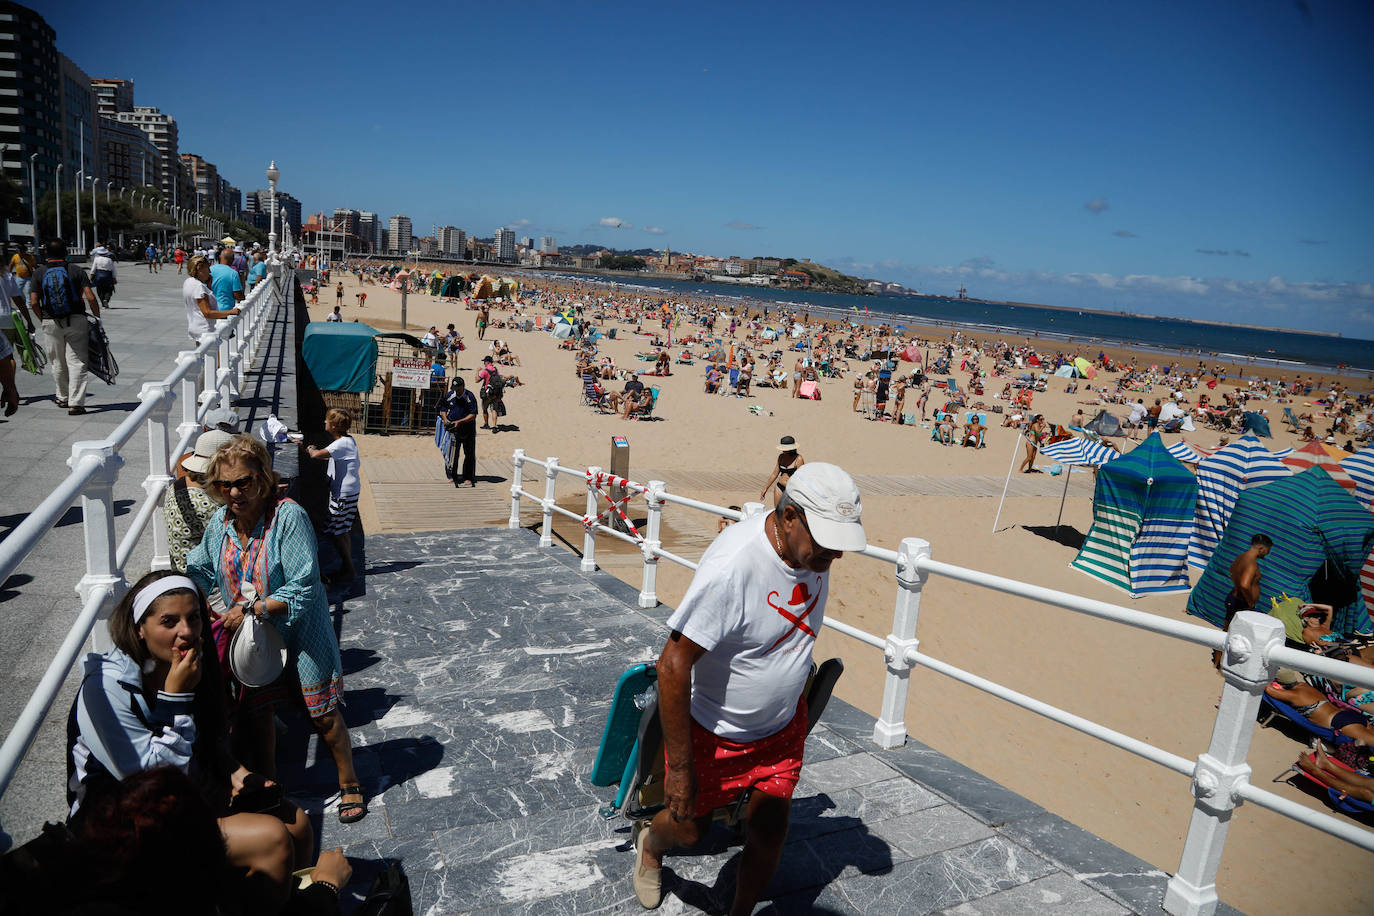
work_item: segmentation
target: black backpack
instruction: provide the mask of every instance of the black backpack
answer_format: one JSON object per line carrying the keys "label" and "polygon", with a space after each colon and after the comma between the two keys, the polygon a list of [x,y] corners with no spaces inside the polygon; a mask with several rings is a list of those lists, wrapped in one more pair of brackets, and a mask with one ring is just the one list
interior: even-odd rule
{"label": "black backpack", "polygon": [[84,306],[76,291],[67,268],[67,266],[46,266],[41,283],[41,299],[43,311],[46,317],[57,320],[67,319],[74,314],[84,313]]}

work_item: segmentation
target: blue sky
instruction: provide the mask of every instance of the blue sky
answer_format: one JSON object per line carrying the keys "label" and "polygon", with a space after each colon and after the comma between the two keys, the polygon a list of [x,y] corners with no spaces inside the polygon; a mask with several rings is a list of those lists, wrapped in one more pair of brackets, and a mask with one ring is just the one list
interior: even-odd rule
{"label": "blue sky", "polygon": [[39,3],[62,49],[91,75],[135,78],[137,104],[157,105],[179,119],[182,150],[202,154],[244,190],[259,186],[269,158],[308,211],[344,206],[412,217],[417,233],[449,223],[485,237],[504,224],[524,234],[625,248],[652,247],[722,255],[804,257],[936,294],[963,286],[976,296],[1325,330],[1374,339],[1374,58],[1374,6],[1329,0],[1117,3],[670,4],[422,3],[239,4],[187,18],[184,5],[133,2],[92,30],[93,4]]}

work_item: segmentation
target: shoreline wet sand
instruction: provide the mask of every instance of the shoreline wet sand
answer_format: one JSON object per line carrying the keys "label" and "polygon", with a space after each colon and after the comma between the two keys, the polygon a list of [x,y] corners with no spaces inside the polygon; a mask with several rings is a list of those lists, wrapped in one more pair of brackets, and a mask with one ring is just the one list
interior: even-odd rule
{"label": "shoreline wet sand", "polygon": [[[508,459],[514,448],[579,467],[605,463],[611,434],[630,437],[632,479],[651,469],[681,494],[725,506],[760,499],[780,435],[796,435],[805,459],[833,461],[854,473],[896,482],[912,476],[958,483],[967,495],[893,495],[865,494],[864,516],[871,542],[892,549],[908,535],[930,540],[934,558],[1184,621],[1186,593],[1132,599],[1068,566],[1076,553],[1067,534],[1085,535],[1091,523],[1090,476],[1075,474],[1060,533],[1053,530],[1060,495],[1008,499],[996,534],[991,530],[1008,464],[1020,460],[1016,431],[991,424],[985,449],[950,448],[931,441],[929,429],[865,420],[851,410],[851,378],[821,380],[822,401],[793,400],[788,391],[757,387],[748,399],[706,395],[702,364],[673,366],[673,375],[643,379],[662,390],[655,423],[637,422],[595,413],[583,405],[572,356],[546,334],[491,328],[486,337],[505,341],[523,364],[510,370],[524,383],[507,391],[509,431],[478,434],[479,457]],[[1198,648],[943,579],[932,579],[923,594],[919,632],[923,652],[1191,759],[1206,750],[1221,682]],[[1177,868],[1192,802],[1186,779],[919,667],[912,672],[907,722],[910,734],[1072,822],[1171,872]],[[1360,878],[1374,868],[1373,855],[1247,804],[1233,818],[1218,883],[1222,899],[1252,914],[1302,908],[1334,913],[1374,912],[1374,882]],[[896,587],[893,571],[865,558],[847,557],[834,567],[829,614],[874,634],[889,633]],[[884,671],[880,653],[828,630],[819,638],[818,657],[840,655],[847,663],[837,694],[872,714],[880,702]],[[411,333],[454,322],[469,346],[453,367],[470,382],[487,349],[475,337],[475,311],[419,293],[408,296]],[[1250,755],[1255,782],[1309,807],[1326,808],[1296,787],[1268,782],[1296,759],[1302,746],[1272,729],[1258,729]],[[345,284],[343,315],[388,331],[399,328],[399,293],[334,272]],[[432,462],[441,481],[440,459],[429,436],[359,436],[365,471],[368,458],[414,456]],[[599,351],[625,369],[648,368],[634,354],[650,350],[650,333],[637,337],[632,324],[606,323],[622,330]],[[1066,393],[1066,380],[1052,378],[1048,390],[1035,396],[1035,410],[1061,424],[1095,392]],[[690,580],[690,571],[661,562],[657,592],[664,603],[677,604]],[[731,488],[697,489],[678,483],[704,472],[730,472]],[[1282,405],[1269,401],[1274,450],[1298,443],[1279,421]],[[521,291],[526,316],[545,315],[532,288]],[[1183,439],[1211,448],[1219,433],[1200,428]],[[366,493],[361,507],[365,529],[377,515]],[[323,320],[335,297],[324,294],[312,317]],[[607,567],[637,584],[638,567]],[[353,295],[367,292],[367,308],[358,309]],[[987,404],[1002,385],[991,380]],[[1048,353],[1065,347],[1047,340]],[[646,320],[644,332],[662,331]]]}

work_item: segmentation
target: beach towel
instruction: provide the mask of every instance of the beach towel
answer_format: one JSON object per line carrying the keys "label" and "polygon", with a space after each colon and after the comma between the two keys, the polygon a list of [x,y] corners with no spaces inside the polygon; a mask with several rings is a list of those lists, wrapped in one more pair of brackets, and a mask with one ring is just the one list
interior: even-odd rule
{"label": "beach towel", "polygon": [[807,398],[815,400],[821,400],[821,394],[816,382],[807,380],[801,383],[799,390],[799,394],[801,398]]}

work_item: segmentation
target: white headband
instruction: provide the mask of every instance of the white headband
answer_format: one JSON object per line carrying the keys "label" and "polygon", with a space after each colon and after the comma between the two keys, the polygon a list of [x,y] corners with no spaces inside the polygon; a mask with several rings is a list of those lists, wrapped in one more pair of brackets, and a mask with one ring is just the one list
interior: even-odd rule
{"label": "white headband", "polygon": [[199,589],[192,580],[185,576],[174,575],[161,578],[142,589],[134,599],[132,611],[134,625],[140,624],[147,613],[152,603],[159,597],[170,591],[180,589],[188,589],[194,591],[199,598]]}

